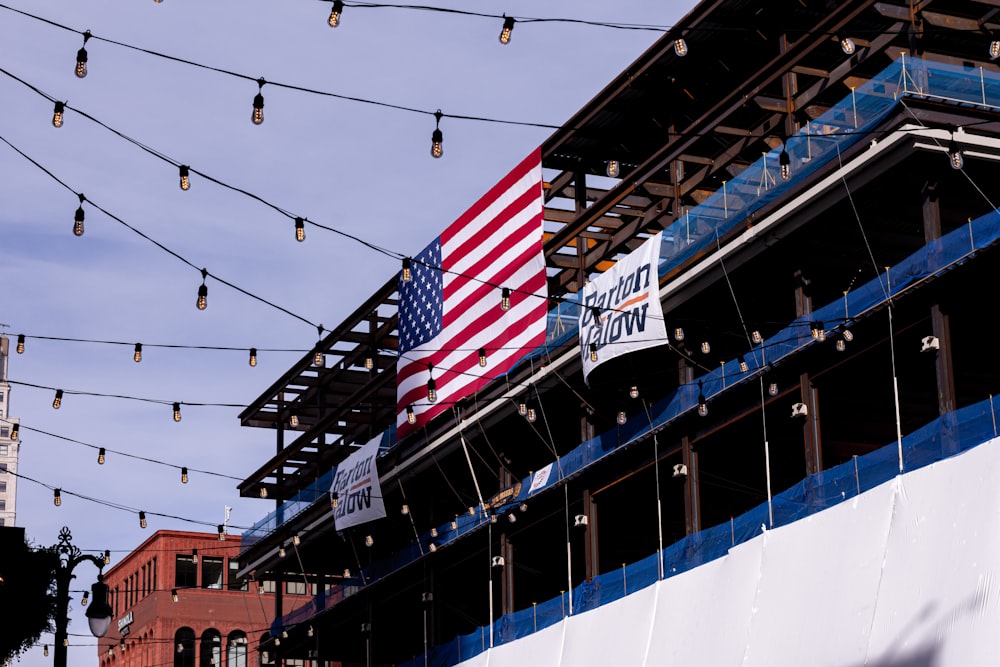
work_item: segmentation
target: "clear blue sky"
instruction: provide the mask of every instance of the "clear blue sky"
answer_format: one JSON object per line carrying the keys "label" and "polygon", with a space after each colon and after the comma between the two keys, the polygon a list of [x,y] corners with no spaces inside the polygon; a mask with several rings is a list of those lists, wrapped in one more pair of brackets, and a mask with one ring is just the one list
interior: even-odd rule
{"label": "clear blue sky", "polygon": [[[10,414],[22,419],[20,473],[41,483],[18,482],[17,522],[37,546],[54,544],[61,526],[70,526],[77,546],[94,551],[110,548],[116,560],[158,529],[213,530],[196,524],[151,515],[161,513],[216,525],[231,505],[231,532],[238,533],[273,508],[271,501],[239,499],[235,481],[196,473],[183,486],[175,469],[108,453],[106,465],[98,467],[96,450],[38,433],[42,431],[143,457],[243,478],[274,452],[273,432],[239,427],[237,408],[187,406],[176,424],[168,404],[69,394],[72,390],[173,402],[246,404],[271,384],[301,353],[261,353],[257,368],[247,366],[248,347],[309,349],[318,338],[315,328],[209,279],[209,309],[194,308],[201,274],[87,204],[84,236],[71,233],[78,192],[197,265],[298,315],[331,329],[399,268],[397,262],[329,232],[307,226],[305,243],[295,242],[292,221],[255,201],[193,176],[190,192],[179,190],[177,170],[70,110],[59,130],[51,125],[53,103],[0,73],[0,135],[71,186],[66,190],[3,143],[0,149],[0,319],[10,337],[29,335],[24,355],[11,354],[10,380],[66,390],[61,410],[52,410],[52,390],[13,385]],[[254,193],[291,212],[402,253],[414,254],[549,134],[552,130],[444,119],[445,156],[437,161],[429,156],[433,117],[265,86],[265,123],[255,127],[249,120],[257,84],[90,39],[87,78],[74,76],[75,56],[83,37],[0,8],[0,68],[179,162]],[[508,47],[499,45],[500,20],[395,9],[346,8],[340,28],[326,26],[330,3],[313,0],[241,1],[3,0],[5,4],[94,35],[255,77],[430,111],[561,124],[652,43],[659,33],[556,23],[517,24]],[[515,1],[433,4],[496,14],[669,25],[690,8],[691,2]],[[96,653],[76,594],[71,632],[71,664],[96,664]],[[140,529],[137,515],[70,495],[78,494],[149,513],[149,529]],[[124,341],[128,346],[33,340],[30,336]],[[239,347],[235,352],[155,348],[154,344]],[[97,572],[85,563],[78,568],[76,588],[88,588]],[[39,646],[21,658],[22,665],[49,665]],[[134,342],[145,344],[142,363],[131,361]],[[63,488],[63,506],[53,506],[51,486]]]}

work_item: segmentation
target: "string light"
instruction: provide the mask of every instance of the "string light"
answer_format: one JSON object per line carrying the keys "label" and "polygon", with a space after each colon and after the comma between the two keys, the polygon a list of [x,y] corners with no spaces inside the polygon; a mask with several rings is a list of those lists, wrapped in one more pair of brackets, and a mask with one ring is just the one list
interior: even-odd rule
{"label": "string light", "polygon": [[698,412],[699,416],[703,417],[707,416],[708,412],[708,408],[706,399],[703,393],[703,386],[702,381],[699,381]]}
{"label": "string light", "polygon": [[639,390],[637,385],[632,385],[629,390],[629,397],[636,400],[639,396]]}
{"label": "string light", "polygon": [[182,191],[188,191],[190,188],[190,168],[186,165],[179,165],[179,186]]}
{"label": "string light", "polygon": [[749,370],[749,366],[744,357],[742,355],[738,357],[739,368],[741,373],[747,373]]}
{"label": "string light", "polygon": [[49,655],[49,651],[48,646],[46,643],[43,647],[43,655],[46,657],[50,656]]}
{"label": "string light", "polygon": [[294,534],[292,538],[292,542],[294,546],[298,546],[302,543],[298,534]]}
{"label": "string light", "polygon": [[253,110],[251,118],[254,125],[258,125],[262,124],[264,120],[264,114],[263,110],[264,106],[264,99],[262,93],[262,86],[266,83],[264,79],[260,77],[257,81],[259,89],[253,100]]}
{"label": "string light", "polygon": [[290,414],[289,423],[290,428],[297,428],[299,424],[299,420],[296,414]]}
{"label": "string light", "polygon": [[845,55],[853,55],[856,50],[856,44],[853,39],[848,36],[839,33],[836,37],[840,44],[842,50]]}
{"label": "string light", "polygon": [[172,406],[173,410],[173,419],[176,423],[181,421],[181,411],[179,402],[174,402]]}
{"label": "string light", "polygon": [[620,164],[618,160],[609,160],[606,165],[606,175],[611,178],[617,178],[620,173]]}
{"label": "string light", "polygon": [[55,393],[54,399],[52,405],[53,409],[58,409],[60,408],[63,396],[63,389],[57,389]]}
{"label": "string light", "polygon": [[65,108],[65,102],[55,101],[54,110],[52,121],[52,125],[56,128],[62,128]]}
{"label": "string light", "polygon": [[436,389],[436,383],[433,378],[429,378],[427,384],[427,398],[428,402],[432,403],[436,402],[437,398]]}
{"label": "string light", "polygon": [[195,549],[192,549],[192,563],[197,565],[199,562],[199,558],[198,551],[195,547]]}
{"label": "string light", "polygon": [[370,349],[366,354],[364,361],[364,368],[367,370],[372,370],[374,367],[374,354]]}
{"label": "string light", "polygon": [[503,287],[501,291],[501,303],[500,301],[501,310],[506,311],[510,310],[511,304],[511,292],[510,288]]}
{"label": "string light", "polygon": [[485,348],[479,348],[478,355],[478,360],[479,366],[485,368],[487,365],[487,359],[486,352]]}
{"label": "string light", "polygon": [[434,114],[436,123],[435,129],[432,133],[432,139],[431,156],[434,158],[439,158],[443,156],[443,134],[439,126],[443,113],[439,108]]}
{"label": "string light", "polygon": [[751,334],[751,339],[754,344],[760,344],[764,341],[761,334],[758,330],[754,330]]}
{"label": "string light", "polygon": [[768,387],[768,394],[773,397],[777,395],[779,390],[777,383],[771,382]]}
{"label": "string light", "polygon": [[339,504],[339,492],[330,492],[331,501],[331,505],[333,509],[337,509]]}
{"label": "string light", "polygon": [[84,235],[84,225],[85,213],[82,205],[85,200],[85,196],[83,194],[79,194],[80,207],[75,211],[73,233],[78,237]]}
{"label": "string light", "polygon": [[207,299],[208,291],[206,283],[207,275],[208,274],[207,269],[203,268],[201,271],[203,280],[202,284],[199,286],[197,295],[196,306],[198,310],[205,310],[207,307]]}
{"label": "string light", "polygon": [[518,414],[523,417],[526,416],[528,408],[527,403],[527,399],[523,397],[518,401]]}
{"label": "string light", "polygon": [[402,260],[402,265],[401,280],[404,282],[410,282],[412,279],[411,258],[405,256]]}
{"label": "string light", "polygon": [[182,484],[187,484],[189,480],[189,476],[187,467],[181,467],[181,480]]}
{"label": "string light", "polygon": [[147,528],[148,524],[146,518],[145,512],[140,510],[139,515],[139,519],[140,527],[143,529]]}
{"label": "string light", "polygon": [[[177,603],[179,600],[178,592],[177,589],[172,589],[171,594],[172,599],[173,603]],[[181,643],[178,643],[177,646],[178,653],[183,652],[183,647]]]}
{"label": "string light", "polygon": [[826,336],[825,334],[824,323],[820,321],[815,321],[811,323],[811,329],[810,333],[812,338],[820,342],[824,341]]}
{"label": "string light", "polygon": [[312,625],[309,625],[307,629],[307,636],[309,637],[313,637],[314,635],[314,630]]}
{"label": "string light", "polygon": [[844,329],[841,334],[844,341],[847,342],[851,342],[854,340],[854,336],[852,332],[848,329]]}
{"label": "string light", "polygon": [[257,348],[250,348],[249,353],[249,367],[257,367]]}
{"label": "string light", "polygon": [[406,416],[408,424],[412,425],[416,423],[416,416],[412,405],[407,405],[406,410]]}
{"label": "string light", "polygon": [[791,175],[791,160],[786,148],[784,145],[779,156],[780,175],[782,179],[786,181],[790,179]]}
{"label": "string light", "polygon": [[328,24],[331,28],[335,28],[339,26],[344,5],[343,0],[333,0],[332,9],[328,19]]}
{"label": "string light", "polygon": [[220,523],[217,527],[218,533],[218,541],[222,542],[226,540],[225,525]]}
{"label": "string light", "polygon": [[674,330],[674,337],[677,342],[683,341],[685,337],[685,333],[683,327],[676,327]]}
{"label": "string light", "polygon": [[17,338],[16,351],[19,354],[23,354],[25,347],[25,334],[19,334]]}
{"label": "string light", "polygon": [[526,412],[525,417],[528,423],[534,423],[537,418],[537,413],[535,407],[528,405]]}
{"label": "string light", "polygon": [[86,607],[88,603],[88,601],[89,591],[84,590],[82,598],[81,601],[81,606]]}
{"label": "string light", "polygon": [[688,46],[686,42],[682,37],[674,41],[674,50],[675,54],[679,57],[685,57],[688,53]]}
{"label": "string light", "polygon": [[304,219],[300,217],[295,217],[295,237],[298,242],[302,242],[305,240],[305,236]]}
{"label": "string light", "polygon": [[99,452],[97,461],[99,465],[103,465],[106,460],[106,449],[103,447],[99,448]]}
{"label": "string light", "polygon": [[60,507],[62,503],[61,496],[61,489],[55,487],[54,492],[53,502],[56,507]]}
{"label": "string light", "polygon": [[627,416],[625,410],[619,410],[617,414],[616,420],[617,424],[622,425],[626,424],[627,420]]}
{"label": "string light", "polygon": [[598,362],[598,349],[596,343],[592,342],[589,347],[590,358],[591,362]]}
{"label": "string light", "polygon": [[989,45],[988,53],[991,60],[994,60],[1000,57],[1000,40],[996,39],[994,36]]}
{"label": "string light", "polygon": [[19,431],[19,423],[14,422],[12,426],[10,433],[10,440],[15,441],[18,439]]}
{"label": "string light", "polygon": [[499,42],[503,45],[509,44],[513,28],[516,20],[512,17],[508,17],[504,15],[503,27],[499,36]]}
{"label": "string light", "polygon": [[952,138],[947,149],[951,167],[956,170],[961,170],[964,165],[964,158],[963,154],[952,134]]}
{"label": "string light", "polygon": [[141,362],[142,358],[142,343],[136,343],[134,349],[133,360],[137,363]]}
{"label": "string light", "polygon": [[325,367],[325,355],[322,350],[322,341],[323,329],[322,325],[318,325],[317,329],[320,340],[317,344],[313,359],[313,365],[319,367]]}
{"label": "string light", "polygon": [[87,67],[88,55],[85,46],[91,35],[90,31],[88,30],[83,33],[84,46],[79,49],[76,60],[75,75],[79,78],[83,78],[87,76]]}
{"label": "string light", "polygon": [[703,341],[700,346],[701,352],[704,354],[709,354],[711,350],[711,347],[709,342],[707,341]]}
{"label": "string light", "polygon": [[104,562],[106,566],[110,564],[110,550],[106,549],[104,555]]}
{"label": "string light", "polygon": [[267,498],[268,494],[267,488],[265,486],[261,486],[259,492],[260,498]]}
{"label": "string light", "polygon": [[281,544],[278,551],[279,558],[285,558],[287,553],[284,544]]}

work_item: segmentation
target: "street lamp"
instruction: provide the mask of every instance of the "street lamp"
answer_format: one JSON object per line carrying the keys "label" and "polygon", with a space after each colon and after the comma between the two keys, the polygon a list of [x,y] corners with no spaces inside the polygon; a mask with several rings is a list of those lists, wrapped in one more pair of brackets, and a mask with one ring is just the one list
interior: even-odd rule
{"label": "street lamp", "polygon": [[91,633],[99,638],[105,635],[110,625],[113,612],[107,601],[108,587],[103,582],[104,557],[85,554],[71,542],[72,537],[68,527],[63,527],[59,534],[59,543],[53,548],[60,556],[60,564],[56,572],[56,622],[54,667],[66,667],[67,663],[69,588],[71,582],[75,577],[72,572],[78,564],[85,561],[90,561],[99,569],[98,580],[91,587],[92,601],[86,612]]}

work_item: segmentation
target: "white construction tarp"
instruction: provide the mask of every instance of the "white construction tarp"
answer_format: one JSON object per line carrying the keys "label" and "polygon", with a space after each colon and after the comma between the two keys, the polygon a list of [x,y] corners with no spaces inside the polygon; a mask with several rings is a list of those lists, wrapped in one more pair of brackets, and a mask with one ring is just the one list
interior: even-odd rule
{"label": "white construction tarp", "polygon": [[994,440],[961,454],[906,474],[833,507],[786,526],[770,530],[730,550],[728,555],[591,611],[572,616],[536,634],[493,649],[463,664],[481,667],[604,667],[612,665],[731,665],[770,667],[828,666],[833,667],[962,667],[997,664],[1000,656],[1000,440]]}

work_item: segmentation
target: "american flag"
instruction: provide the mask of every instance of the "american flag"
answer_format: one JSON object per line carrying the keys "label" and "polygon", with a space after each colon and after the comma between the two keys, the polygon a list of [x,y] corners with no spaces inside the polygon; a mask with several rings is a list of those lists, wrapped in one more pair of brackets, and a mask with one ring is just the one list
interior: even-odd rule
{"label": "american flag", "polygon": [[[412,280],[399,282],[399,358],[397,362],[397,430],[399,438],[424,424],[491,380],[506,373],[523,355],[545,341],[547,298],[545,265],[542,250],[543,198],[540,150],[535,150],[411,261]],[[433,377],[438,398],[432,404],[428,399],[428,383]],[[505,311],[500,307],[504,287],[510,292],[510,308]],[[408,406],[416,416],[416,424],[408,423]],[[486,367],[480,367],[480,350],[486,351]]]}

